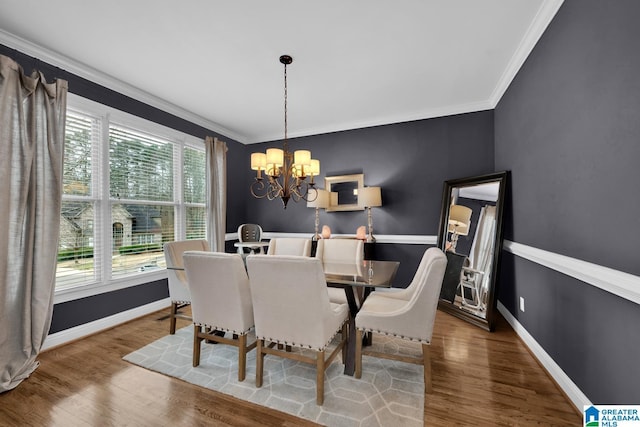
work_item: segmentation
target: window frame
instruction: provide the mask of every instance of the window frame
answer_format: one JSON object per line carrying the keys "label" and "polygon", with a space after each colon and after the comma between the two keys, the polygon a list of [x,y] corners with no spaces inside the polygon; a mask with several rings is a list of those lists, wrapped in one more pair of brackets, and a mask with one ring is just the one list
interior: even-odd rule
{"label": "window frame", "polygon": [[194,203],[185,203],[183,196],[183,187],[184,171],[183,154],[186,147],[205,152],[204,140],[168,127],[87,99],[68,92],[67,101],[67,110],[94,117],[100,120],[100,142],[92,149],[95,157],[92,161],[92,183],[93,193],[89,196],[63,195],[63,201],[78,201],[93,202],[95,214],[93,221],[94,258],[98,254],[99,259],[94,263],[94,280],[54,290],[54,304],[64,302],[143,284],[167,278],[167,271],[163,269],[128,274],[114,277],[112,273],[111,252],[111,207],[119,200],[110,198],[109,183],[109,125],[123,126],[173,143],[173,152],[174,190],[173,201],[165,204],[174,206],[174,231],[176,240],[186,238],[186,206],[193,207]]}

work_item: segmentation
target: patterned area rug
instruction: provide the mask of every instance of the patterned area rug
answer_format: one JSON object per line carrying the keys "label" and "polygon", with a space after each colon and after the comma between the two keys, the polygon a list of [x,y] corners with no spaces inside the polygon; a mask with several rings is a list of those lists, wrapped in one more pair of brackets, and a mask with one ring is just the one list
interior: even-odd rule
{"label": "patterned area rug", "polygon": [[[327,369],[325,377],[325,398],[323,406],[316,406],[315,366],[269,355],[265,356],[263,387],[255,388],[255,349],[248,353],[246,379],[242,382],[237,382],[237,349],[233,346],[202,344],[201,361],[199,367],[192,367],[193,328],[189,326],[179,330],[175,335],[168,335],[124,357],[126,361],[203,387],[211,389],[251,402],[278,410],[328,426],[423,426],[424,401],[423,366],[364,356],[362,379],[357,379],[343,374],[343,367],[339,355]],[[374,339],[374,348],[416,356],[421,354],[420,346],[407,341],[376,335]]]}

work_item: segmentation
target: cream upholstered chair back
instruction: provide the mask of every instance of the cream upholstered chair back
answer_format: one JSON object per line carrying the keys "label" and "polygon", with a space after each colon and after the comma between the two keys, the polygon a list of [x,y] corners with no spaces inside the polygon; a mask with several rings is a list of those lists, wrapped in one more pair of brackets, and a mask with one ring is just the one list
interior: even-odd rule
{"label": "cream upholstered chair back", "polygon": [[[342,352],[343,362],[346,358],[346,346],[348,311],[347,305],[330,303],[321,261],[313,257],[277,255],[268,256],[250,255],[246,259],[254,311],[256,339],[256,387],[262,387],[265,354],[269,354],[315,365],[316,371],[316,403],[322,406],[324,399],[324,381],[325,367],[329,366],[338,354]],[[273,343],[288,346],[294,346],[308,349],[313,352],[315,357],[290,352],[273,347]],[[326,358],[325,350],[338,331],[342,331],[339,343]]]}
{"label": "cream upholstered chair back", "polygon": [[246,258],[254,310],[257,338],[275,341],[279,343],[318,350],[322,350],[329,343],[346,319],[348,310],[346,306],[338,306],[330,304],[324,274],[320,260],[310,257],[277,255],[271,256],[252,255]]}
{"label": "cream upholstered chair back", "polygon": [[425,275],[432,260],[433,253],[426,250],[410,283],[406,288],[382,288],[375,291],[378,292],[383,296],[388,297],[406,300],[410,300],[423,281]]}
{"label": "cream upholstered chair back", "polygon": [[362,261],[364,257],[364,244],[363,240],[334,238],[335,239],[322,239],[318,241],[315,257],[320,259],[324,262],[349,263],[358,263]]}
{"label": "cream upholstered chair back", "polygon": [[170,297],[172,302],[185,303],[191,303],[191,298],[187,284],[187,280],[186,275],[182,269],[184,268],[183,259],[183,253],[190,250],[205,251],[210,250],[207,240],[185,240],[181,241],[168,242],[164,244],[164,252],[167,269],[169,290]]}
{"label": "cream upholstered chair back", "polygon": [[[322,239],[317,242],[315,257],[321,259],[324,264],[347,264],[355,266],[361,264],[364,258],[364,244],[363,240],[353,239],[333,238],[335,239]],[[352,288],[343,289],[337,288],[328,288],[329,300],[334,303],[347,303],[347,298],[345,292],[355,292]],[[357,305],[360,305],[362,297],[361,292],[361,288],[353,294]]]}
{"label": "cream upholstered chair back", "polygon": [[191,304],[191,297],[185,272],[184,273],[183,253],[190,250],[205,251],[210,251],[208,241],[195,239],[189,240],[169,242],[165,243],[163,248],[166,262],[168,282],[169,294],[171,302],[171,308],[169,316],[170,322],[170,334],[174,334],[176,327],[176,318],[192,319],[189,315],[179,313],[179,309]]}
{"label": "cream upholstered chair back", "polygon": [[[415,275],[414,283],[412,281],[413,291],[408,300],[392,298],[388,298],[387,293],[373,294],[364,303],[356,318],[356,324],[359,329],[401,336],[405,338],[429,344],[431,340],[439,296],[447,261],[445,254],[438,248],[432,247],[427,250]],[[390,301],[385,301],[380,298],[385,298]]]}
{"label": "cream upholstered chair back", "polygon": [[295,238],[274,238],[269,241],[267,255],[285,255],[310,256],[311,252],[311,239]]}
{"label": "cream upholstered chair back", "polygon": [[[192,312],[194,328],[193,359],[193,367],[199,366],[202,341],[207,340],[217,343],[232,345],[238,347],[238,381],[243,381],[246,374],[246,358],[247,352],[256,347],[256,341],[248,342],[248,332],[253,326],[253,312],[248,278],[241,255],[217,252],[187,251],[184,255],[184,264],[192,296]],[[225,338],[225,332],[233,333],[232,338]]]}
{"label": "cream upholstered chair back", "polygon": [[230,332],[239,335],[246,334],[254,325],[253,312],[249,282],[242,258],[239,254],[233,254],[217,252],[187,251],[184,255],[184,263],[192,298],[192,317],[195,324],[201,325],[221,331]]}
{"label": "cream upholstered chair back", "polygon": [[[367,332],[380,333],[414,341],[418,341],[422,344],[423,358],[415,359],[401,356],[400,360],[423,364],[425,392],[431,391],[431,366],[429,349],[433,331],[438,301],[447,263],[447,259],[444,253],[438,248],[433,247],[426,250],[412,284],[413,292],[407,292],[408,299],[396,298],[389,298],[386,293],[374,292],[363,304],[355,319],[356,327],[356,361],[355,374],[356,378],[360,378],[362,371],[362,333]],[[387,354],[386,358],[398,358]]]}

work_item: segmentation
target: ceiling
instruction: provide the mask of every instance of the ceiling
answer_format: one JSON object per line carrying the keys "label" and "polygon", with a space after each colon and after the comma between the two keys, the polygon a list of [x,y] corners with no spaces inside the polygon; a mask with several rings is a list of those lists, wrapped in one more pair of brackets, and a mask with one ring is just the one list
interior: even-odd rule
{"label": "ceiling", "polygon": [[314,2],[289,0],[181,0],[113,0],[97,2],[82,0],[0,0],[0,43],[16,49],[199,124],[245,144],[280,139],[284,134],[283,67],[278,60],[280,54],[290,54],[294,61],[288,68],[288,137],[308,135],[489,109],[493,109],[563,1],[557,0],[404,0],[400,2],[377,0],[327,0]]}

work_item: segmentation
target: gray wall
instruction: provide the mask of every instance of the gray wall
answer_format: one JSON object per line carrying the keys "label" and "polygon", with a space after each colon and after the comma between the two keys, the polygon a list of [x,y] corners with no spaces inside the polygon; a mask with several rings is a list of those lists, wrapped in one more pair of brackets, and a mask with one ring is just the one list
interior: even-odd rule
{"label": "gray wall", "polygon": [[[372,209],[375,235],[437,235],[439,224],[443,186],[445,180],[489,173],[494,171],[493,134],[493,110],[305,137],[289,140],[290,149],[311,149],[313,157],[321,160],[321,177],[353,173],[363,173],[365,186],[382,186],[382,207]],[[314,210],[306,207],[306,203],[290,202],[285,211],[280,202],[251,198],[248,187],[254,174],[247,173],[249,180],[244,188],[236,189],[246,195],[246,221],[260,224],[267,231],[314,233]],[[426,246],[421,245],[376,244],[376,258],[402,261],[394,286],[408,286]],[[366,211],[340,212],[320,212],[320,225],[329,225],[334,234],[355,234],[357,227],[367,224]],[[244,171],[249,171],[249,153],[255,151],[263,151],[269,146],[281,146],[281,142],[248,145]],[[324,188],[324,179],[320,179],[320,187]]]}
{"label": "gray wall", "polygon": [[[640,203],[637,198],[640,170],[637,165],[640,155],[640,51],[637,44],[640,39],[640,2],[630,0],[613,2],[566,0],[495,110],[495,156],[497,169],[510,169],[512,180],[511,206],[507,208],[506,239],[640,276],[640,264],[636,248],[640,232]],[[604,404],[630,404],[640,402],[640,331],[640,306],[570,277],[509,254],[503,254],[500,300],[592,402]],[[518,296],[526,297],[526,312],[517,311]]]}

